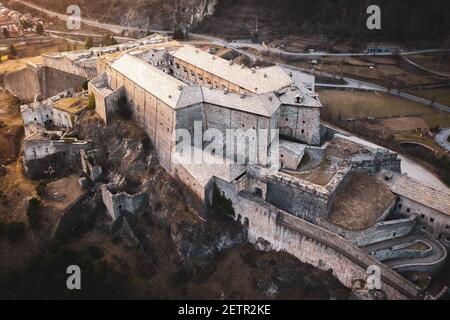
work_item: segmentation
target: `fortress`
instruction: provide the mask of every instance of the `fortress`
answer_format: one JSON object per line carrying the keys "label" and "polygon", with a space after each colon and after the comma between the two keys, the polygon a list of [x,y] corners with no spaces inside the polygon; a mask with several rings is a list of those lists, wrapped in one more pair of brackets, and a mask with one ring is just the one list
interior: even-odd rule
{"label": "fortress", "polygon": [[[321,103],[315,89],[315,77],[295,70],[278,66],[248,68],[189,45],[183,45],[169,38],[155,35],[129,44],[69,54],[49,56],[45,58],[46,67],[89,79],[88,91],[95,99],[95,109],[106,125],[115,114],[128,110],[134,122],[146,132],[158,153],[161,166],[184,185],[192,205],[202,210],[228,202],[232,208],[220,208],[246,228],[249,241],[262,249],[287,251],[302,261],[331,272],[345,285],[364,295],[369,295],[375,289],[380,289],[389,299],[419,299],[430,296],[426,293],[427,283],[420,283],[412,274],[422,273],[433,275],[444,266],[450,244],[450,196],[448,192],[423,185],[400,173],[400,160],[394,152],[333,130],[320,124]],[[107,185],[102,190],[111,215],[115,219],[128,207],[135,209],[134,201],[141,202],[141,195],[115,194],[113,186]],[[201,154],[201,161],[182,161],[186,154],[179,145],[189,146],[188,155]],[[380,283],[371,281],[379,274]],[[257,155],[249,154],[252,148],[257,151]],[[235,134],[228,140],[229,131]]]}

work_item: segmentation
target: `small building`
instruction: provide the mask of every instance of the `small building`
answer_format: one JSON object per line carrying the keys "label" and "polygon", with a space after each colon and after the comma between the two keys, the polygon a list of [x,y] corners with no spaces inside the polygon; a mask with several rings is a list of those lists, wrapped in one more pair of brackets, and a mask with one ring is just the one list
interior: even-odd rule
{"label": "small building", "polygon": [[422,230],[428,233],[448,247],[450,247],[450,193],[430,186],[425,185],[413,179],[401,174],[386,171],[382,171],[385,180],[389,185],[392,192],[398,195],[399,199],[396,205],[396,212],[408,216],[418,216],[418,221],[421,225]]}
{"label": "small building", "polygon": [[53,112],[53,121],[56,126],[67,128],[72,128],[77,120],[83,113],[87,108],[87,97],[70,97],[59,101],[52,106]]}
{"label": "small building", "polygon": [[306,146],[301,144],[288,141],[284,140],[280,140],[280,164],[282,169],[295,170],[299,167],[301,161],[305,153]]}
{"label": "small building", "polygon": [[24,125],[26,131],[29,124],[44,126],[54,125],[60,128],[72,128],[77,120],[87,108],[87,97],[85,93],[74,95],[70,89],[50,98],[39,102],[35,102],[27,105],[22,105],[20,108]]}
{"label": "small building", "polygon": [[114,221],[118,219],[122,214],[128,213],[134,214],[139,210],[143,203],[146,198],[145,192],[141,192],[133,195],[131,195],[124,191],[122,191],[114,184],[109,184],[101,186],[102,194],[102,198],[105,205],[108,213]]}
{"label": "small building", "polygon": [[369,44],[366,50],[367,53],[380,54],[397,54],[400,49],[398,46],[380,43],[381,44],[377,44],[371,43],[373,44]]}

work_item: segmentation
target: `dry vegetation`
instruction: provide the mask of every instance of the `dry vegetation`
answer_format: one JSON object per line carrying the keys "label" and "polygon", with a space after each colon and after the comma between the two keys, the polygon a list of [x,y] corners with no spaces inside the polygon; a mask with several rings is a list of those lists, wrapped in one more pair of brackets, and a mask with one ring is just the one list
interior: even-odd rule
{"label": "dry vegetation", "polygon": [[431,107],[402,98],[382,93],[342,91],[330,90],[319,91],[321,101],[324,106],[323,113],[327,116],[334,120],[352,118],[382,117],[391,116],[419,116],[424,119],[430,128],[438,126],[445,127],[450,127],[450,114],[438,110]]}
{"label": "dry vegetation", "polygon": [[338,191],[330,212],[328,220],[347,229],[356,230],[360,230],[368,228],[375,225],[380,216],[394,203],[396,196],[390,192],[389,187],[377,179],[364,174],[356,173],[352,173],[344,187]]}
{"label": "dry vegetation", "polygon": [[444,88],[442,89],[432,89],[412,90],[408,90],[408,93],[430,100],[449,106],[450,106],[450,88]]}

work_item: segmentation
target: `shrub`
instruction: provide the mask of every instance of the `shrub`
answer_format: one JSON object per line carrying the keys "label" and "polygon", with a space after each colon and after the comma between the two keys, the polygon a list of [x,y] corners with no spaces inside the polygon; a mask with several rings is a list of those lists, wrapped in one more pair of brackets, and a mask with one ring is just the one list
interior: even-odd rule
{"label": "shrub", "polygon": [[44,33],[44,28],[42,24],[40,23],[38,23],[36,27],[36,33],[41,35],[42,34]]}
{"label": "shrub", "polygon": [[178,28],[174,30],[173,35],[173,39],[176,40],[185,40],[185,35],[182,29],[180,28]]}
{"label": "shrub", "polygon": [[94,41],[92,37],[88,37],[86,40],[85,44],[85,48],[88,49],[92,48],[94,45]]}
{"label": "shrub", "polygon": [[16,56],[17,55],[17,51],[15,47],[13,46],[15,45],[10,44],[12,45],[10,45],[8,50],[10,55],[12,56]]}
{"label": "shrub", "polygon": [[84,90],[88,90],[88,82],[90,82],[86,79],[85,78],[82,85],[82,89]]}
{"label": "shrub", "polygon": [[94,94],[91,93],[89,96],[87,108],[91,110],[95,110],[96,106],[96,103]]}
{"label": "shrub", "polygon": [[214,207],[222,209],[225,214],[233,216],[235,215],[234,209],[232,205],[232,201],[228,199],[223,195],[220,192],[220,191],[215,183],[213,189],[212,203],[212,207]]}

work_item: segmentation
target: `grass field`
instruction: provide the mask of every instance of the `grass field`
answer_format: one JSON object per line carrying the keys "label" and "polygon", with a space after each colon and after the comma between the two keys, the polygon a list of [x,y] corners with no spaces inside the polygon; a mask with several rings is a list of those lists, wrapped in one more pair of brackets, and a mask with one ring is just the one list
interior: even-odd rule
{"label": "grass field", "polygon": [[13,72],[21,69],[26,67],[27,62],[31,62],[37,64],[39,64],[43,62],[43,60],[41,56],[37,56],[35,57],[19,59],[11,59],[7,61],[0,64],[0,74],[8,72]]}
{"label": "grass field", "polygon": [[426,122],[430,128],[439,125],[442,127],[450,127],[450,114],[438,110],[428,106],[401,98],[382,93],[341,91],[333,90],[319,90],[320,99],[324,107],[324,112],[329,112],[333,119],[376,117],[389,116],[403,116],[414,115],[422,117]]}
{"label": "grass field", "polygon": [[431,89],[419,90],[415,90],[407,91],[410,93],[417,96],[436,101],[437,102],[445,105],[450,106],[450,88],[447,88],[443,89]]}

